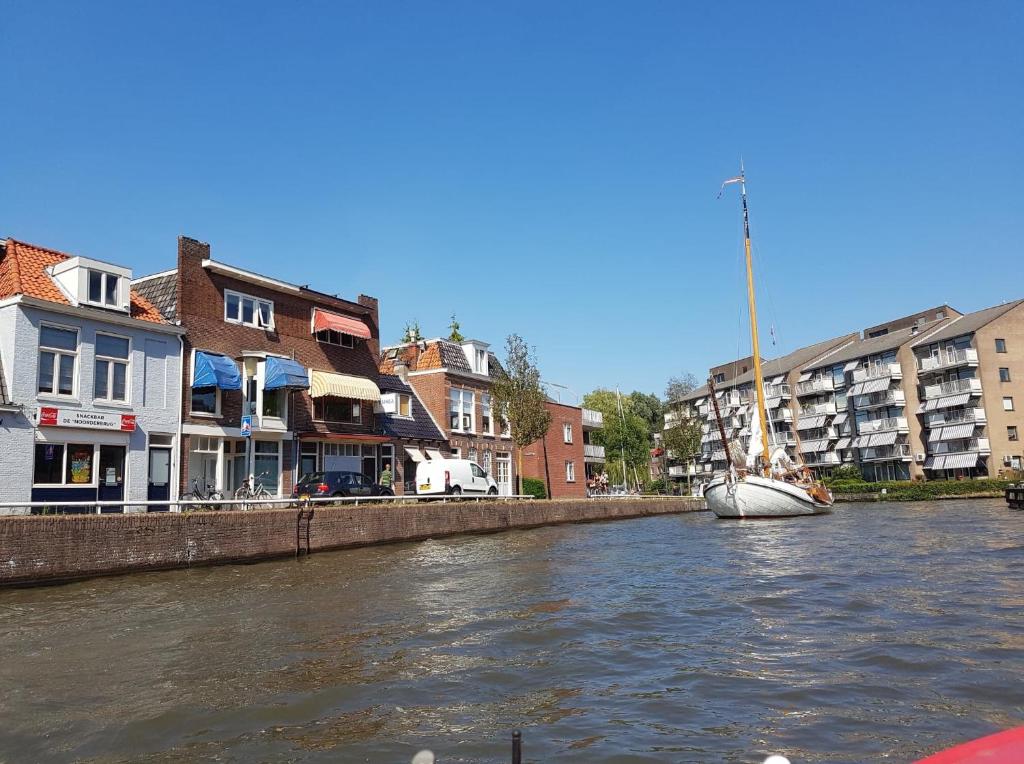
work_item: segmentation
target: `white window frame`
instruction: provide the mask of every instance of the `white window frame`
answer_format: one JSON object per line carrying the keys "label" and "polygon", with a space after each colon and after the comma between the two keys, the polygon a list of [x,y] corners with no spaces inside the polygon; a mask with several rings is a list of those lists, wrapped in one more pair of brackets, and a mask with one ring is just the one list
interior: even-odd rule
{"label": "white window frame", "polygon": [[1011,412],[1015,410],[1014,405],[1013,396],[1004,396],[1002,399],[1003,406],[1003,410],[1006,411]]}
{"label": "white window frame", "polygon": [[[33,443],[32,484],[32,488],[52,488],[57,487],[80,488],[98,488],[99,450],[100,443],[83,443],[81,438],[65,441],[37,441]],[[62,446],[63,452],[60,476],[62,482],[54,483],[35,483],[35,446],[45,445]],[[92,456],[91,483],[67,483],[67,470],[68,448],[71,444],[75,445],[92,446]]]}
{"label": "white window frame", "polygon": [[573,444],[573,434],[572,423],[567,422],[563,424],[563,438],[565,444]]}
{"label": "white window frame", "polygon": [[[81,349],[81,332],[78,327],[63,325],[50,322],[40,322],[37,343],[36,389],[38,398],[66,400],[77,400],[79,391],[79,373]],[[54,329],[74,332],[76,338],[74,351],[42,345],[42,331],[44,326]],[[60,359],[62,355],[73,357],[72,392],[68,394],[59,392],[59,379]],[[48,352],[54,354],[52,373],[53,385],[50,392],[40,391],[40,373],[43,352]]]}
{"label": "white window frame", "polygon": [[[131,391],[132,357],[132,341],[131,337],[104,331],[97,331],[94,346],[94,381],[93,392],[95,401],[105,404],[121,406],[129,406],[132,399]],[[98,352],[98,340],[100,336],[105,336],[120,340],[125,340],[128,344],[127,357],[122,359],[118,357],[103,355]],[[113,364],[123,364],[125,368],[125,398],[121,400],[112,397],[113,391]],[[97,361],[104,361],[108,363],[107,370],[107,397],[96,397],[96,382],[95,373]]]}
{"label": "white window frame", "polygon": [[[224,309],[223,313],[225,322],[237,324],[263,330],[273,330],[275,326],[275,314],[273,301],[228,289],[224,289]],[[238,317],[229,317],[228,312],[228,299],[230,295],[238,298]],[[249,322],[243,320],[244,310],[244,303],[247,300],[253,303],[253,321]],[[261,317],[261,313],[259,309],[261,305],[269,306],[269,321],[265,323]]]}
{"label": "white window frame", "polygon": [[[121,308],[120,298],[121,282],[122,276],[91,268],[86,268],[86,302],[91,305],[97,305],[102,307],[115,308]],[[91,299],[91,283],[93,274],[100,275],[100,300],[96,301]],[[107,288],[109,279],[114,279],[116,282],[113,302],[108,302],[107,297]]]}
{"label": "white window frame", "polygon": [[[449,391],[449,428],[453,432],[476,434],[476,395],[474,390],[463,388],[451,387]],[[470,410],[469,417],[469,429],[465,425],[467,395]],[[452,414],[458,413],[457,420],[459,427],[452,426]],[[457,397],[458,401],[458,409],[453,408]]]}
{"label": "white window frame", "polygon": [[350,349],[355,348],[355,337],[345,333],[330,329],[324,329],[315,333],[316,341],[324,344],[328,344]]}
{"label": "white window frame", "polygon": [[566,478],[566,482],[570,483],[574,483],[576,481],[575,472],[575,465],[574,461],[565,461]]}
{"label": "white window frame", "polygon": [[482,433],[488,435],[494,436],[494,423],[492,399],[490,393],[481,393],[481,412],[482,422],[481,420]]}

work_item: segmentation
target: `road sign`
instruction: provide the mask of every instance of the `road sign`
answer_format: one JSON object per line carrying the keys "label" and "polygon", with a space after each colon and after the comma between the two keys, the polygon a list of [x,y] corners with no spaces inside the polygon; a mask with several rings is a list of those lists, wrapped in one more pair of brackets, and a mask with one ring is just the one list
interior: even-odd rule
{"label": "road sign", "polygon": [[252,415],[245,415],[241,417],[241,437],[251,437],[252,433]]}

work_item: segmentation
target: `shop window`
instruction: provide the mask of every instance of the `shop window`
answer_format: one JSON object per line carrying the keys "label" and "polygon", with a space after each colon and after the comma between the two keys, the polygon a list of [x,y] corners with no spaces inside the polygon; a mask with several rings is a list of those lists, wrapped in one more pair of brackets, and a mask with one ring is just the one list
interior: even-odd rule
{"label": "shop window", "polygon": [[94,483],[94,461],[95,447],[91,444],[36,443],[35,448],[33,478],[33,483],[37,485],[55,485],[86,486]]}
{"label": "shop window", "polygon": [[107,334],[97,333],[95,348],[95,363],[94,396],[99,401],[128,402],[128,382],[130,342],[127,338]]}
{"label": "shop window", "polygon": [[355,338],[351,335],[328,329],[317,331],[315,335],[318,342],[349,348],[354,347]]}
{"label": "shop window", "polygon": [[272,302],[229,290],[225,290],[225,321],[268,330],[274,328],[274,306]]}
{"label": "shop window", "polygon": [[361,422],[362,407],[360,402],[351,399],[328,396],[314,398],[314,418],[318,421],[340,423],[352,423],[357,424]]}
{"label": "shop window", "polygon": [[219,388],[213,387],[200,387],[198,388],[192,388],[191,397],[191,412],[195,414],[215,416],[219,415],[220,403],[220,392]]}
{"label": "shop window", "polygon": [[40,326],[39,345],[38,392],[51,395],[71,396],[75,395],[75,384],[78,349],[78,334],[77,330],[45,325]]}

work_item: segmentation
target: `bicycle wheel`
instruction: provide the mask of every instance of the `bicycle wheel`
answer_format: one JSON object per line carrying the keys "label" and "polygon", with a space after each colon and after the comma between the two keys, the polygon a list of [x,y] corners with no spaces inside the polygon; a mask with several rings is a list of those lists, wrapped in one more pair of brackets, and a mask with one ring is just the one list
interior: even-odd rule
{"label": "bicycle wheel", "polygon": [[252,496],[252,508],[257,509],[270,509],[276,506],[272,503],[267,503],[267,500],[273,499],[275,497],[260,485]]}

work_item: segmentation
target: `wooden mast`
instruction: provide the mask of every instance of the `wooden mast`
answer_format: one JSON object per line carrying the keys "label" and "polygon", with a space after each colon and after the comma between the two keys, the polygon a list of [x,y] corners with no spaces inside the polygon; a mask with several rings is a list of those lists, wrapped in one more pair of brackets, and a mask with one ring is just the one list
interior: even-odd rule
{"label": "wooden mast", "polygon": [[763,474],[769,474],[771,460],[768,437],[768,429],[764,396],[764,385],[759,348],[755,293],[753,275],[749,221],[744,171],[741,162],[741,172],[738,179],[740,184],[743,214],[745,255],[746,261],[748,296],[755,383],[755,391],[760,422],[763,451]]}
{"label": "wooden mast", "polygon": [[720,412],[715,391],[713,378],[709,377],[707,383],[709,394],[726,457],[726,462],[728,466],[732,465],[732,457],[723,422]]}

